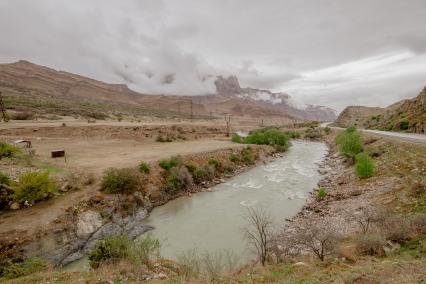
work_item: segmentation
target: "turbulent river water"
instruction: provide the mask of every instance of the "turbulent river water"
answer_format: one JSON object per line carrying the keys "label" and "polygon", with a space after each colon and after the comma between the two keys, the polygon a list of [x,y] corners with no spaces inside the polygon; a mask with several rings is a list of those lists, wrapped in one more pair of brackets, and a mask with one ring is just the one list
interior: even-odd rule
{"label": "turbulent river water", "polygon": [[[212,192],[202,192],[194,194],[190,197],[183,197],[173,200],[162,206],[154,208],[150,215],[144,222],[155,228],[149,233],[161,241],[161,256],[171,259],[175,259],[184,252],[196,250],[199,254],[208,252],[209,253],[226,252],[238,256],[241,262],[245,262],[250,259],[251,255],[244,237],[243,229],[247,224],[246,217],[248,207],[255,207],[264,209],[273,219],[277,227],[285,225],[285,219],[294,215],[300,210],[309,194],[316,187],[321,175],[318,172],[319,164],[328,152],[325,144],[315,142],[293,141],[292,146],[283,156],[265,165],[258,166],[227,181],[212,188]],[[68,266],[67,270],[88,270],[88,260],[85,258]]]}
{"label": "turbulent river water", "polygon": [[150,233],[161,241],[162,245],[161,254],[165,257],[174,259],[181,253],[195,248],[199,252],[208,252],[227,251],[246,258],[250,256],[244,236],[243,229],[247,223],[245,217],[248,207],[259,207],[267,211],[277,225],[283,225],[286,219],[296,214],[302,207],[309,193],[316,187],[320,177],[317,168],[327,152],[326,144],[313,142],[293,141],[293,146],[283,156],[266,165],[258,166],[223,183],[214,187],[212,192],[203,192],[195,194],[190,197],[181,197],[154,209],[145,223],[156,227]]}

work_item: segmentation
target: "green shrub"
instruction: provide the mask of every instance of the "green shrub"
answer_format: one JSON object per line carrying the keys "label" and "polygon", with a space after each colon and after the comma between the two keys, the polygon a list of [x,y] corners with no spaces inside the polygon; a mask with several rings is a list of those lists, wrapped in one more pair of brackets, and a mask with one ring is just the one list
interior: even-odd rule
{"label": "green shrub", "polygon": [[320,129],[318,128],[310,128],[306,130],[304,136],[305,138],[314,139],[319,139],[323,137],[323,136]]}
{"label": "green shrub", "polygon": [[207,164],[200,168],[195,171],[193,176],[195,183],[199,184],[205,181],[210,181],[214,178],[215,174],[215,170],[213,166]]}
{"label": "green shrub", "polygon": [[10,264],[3,269],[2,273],[2,277],[6,279],[12,279],[28,275],[33,273],[42,271],[47,269],[48,268],[48,264],[43,260],[38,258],[29,258],[22,261],[24,262]]}
{"label": "green shrub", "polygon": [[0,185],[4,184],[5,185],[10,185],[10,179],[8,175],[2,172],[0,172]]}
{"label": "green shrub", "polygon": [[50,175],[46,172],[28,172],[20,175],[18,182],[12,185],[13,192],[11,196],[12,200],[13,200],[19,203],[24,203],[26,200],[30,203],[34,203],[50,197],[48,196],[57,191],[57,186],[55,181],[48,176]]}
{"label": "green shrub", "polygon": [[272,128],[263,129],[254,131],[249,134],[245,139],[245,143],[249,144],[266,145],[270,145],[274,147],[279,151],[286,151],[290,147],[289,136],[283,132],[277,129]]}
{"label": "green shrub", "polygon": [[362,254],[371,255],[383,255],[384,251],[383,247],[386,243],[386,239],[382,235],[376,234],[360,234],[355,240],[355,244],[358,252]]}
{"label": "green shrub", "polygon": [[363,148],[363,142],[361,136],[356,130],[352,132],[352,130],[348,131],[349,128],[342,133],[336,138],[336,143],[340,145],[340,151],[343,156],[347,158],[349,158],[353,161],[355,160],[355,156],[361,152],[362,152]]}
{"label": "green shrub", "polygon": [[284,133],[292,139],[297,139],[301,137],[301,136],[300,132],[296,131],[292,130],[294,131],[287,131]]}
{"label": "green shrub", "polygon": [[178,166],[182,164],[181,157],[179,156],[174,156],[169,159],[165,159],[160,161],[159,164],[160,167],[167,171],[169,171],[173,168]]}
{"label": "green shrub", "polygon": [[3,158],[10,158],[21,152],[21,150],[20,149],[16,147],[6,143],[0,142],[0,159]]}
{"label": "green shrub", "polygon": [[240,162],[241,161],[240,156],[234,153],[232,153],[229,155],[229,159],[232,163],[236,164]]}
{"label": "green shrub", "polygon": [[232,139],[231,137],[232,142],[239,143],[244,143],[244,141],[242,137],[235,133],[233,134],[232,135]]}
{"label": "green shrub", "polygon": [[368,154],[364,153],[361,153],[356,156],[356,160],[355,171],[356,175],[361,178],[367,178],[373,176],[374,172],[374,164],[372,159]]}
{"label": "green shrub", "polygon": [[140,172],[142,173],[149,174],[150,172],[150,165],[147,163],[143,161],[142,160],[139,164],[139,168],[138,166]]}
{"label": "green shrub", "polygon": [[326,197],[327,193],[326,189],[322,187],[321,187],[317,193],[317,199],[324,199]]}
{"label": "green shrub", "polygon": [[122,169],[110,168],[105,172],[103,177],[101,186],[101,190],[111,194],[122,193],[131,193],[137,190],[140,186],[140,181],[138,176],[136,172],[129,169]]}
{"label": "green shrub", "polygon": [[181,166],[178,168],[174,167],[169,171],[167,176],[166,177],[166,189],[165,187],[166,192],[170,193],[174,193],[183,189],[186,189],[193,184],[193,178],[186,166]]}
{"label": "green shrub", "polygon": [[244,148],[241,153],[242,161],[246,164],[254,164],[254,158],[253,153],[251,148]]}
{"label": "green shrub", "polygon": [[109,261],[115,261],[129,257],[129,249],[131,245],[131,240],[127,236],[123,235],[116,236],[110,236],[105,239],[98,242],[93,250],[89,253],[88,257],[91,268],[96,268],[104,262]]}
{"label": "green shrub", "polygon": [[324,128],[324,131],[327,135],[331,133],[331,128],[327,126]]}
{"label": "green shrub", "polygon": [[192,175],[195,175],[193,174],[197,171],[198,167],[196,164],[192,163],[187,163],[189,164],[185,164],[185,166]]}
{"label": "green shrub", "polygon": [[218,160],[213,158],[211,158],[208,160],[208,164],[214,167],[216,171],[217,172],[221,172],[223,169],[222,163]]}
{"label": "green shrub", "polygon": [[409,128],[409,121],[407,120],[404,120],[400,121],[399,125],[401,130],[408,130]]}

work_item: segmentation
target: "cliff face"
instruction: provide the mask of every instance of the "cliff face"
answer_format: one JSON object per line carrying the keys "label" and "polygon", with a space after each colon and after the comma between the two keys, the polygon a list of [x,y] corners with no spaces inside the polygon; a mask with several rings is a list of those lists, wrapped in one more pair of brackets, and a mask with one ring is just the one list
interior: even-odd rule
{"label": "cliff face", "polygon": [[227,114],[237,116],[249,116],[259,118],[274,116],[275,117],[284,117],[292,119],[328,121],[334,120],[335,115],[334,111],[328,108],[316,106],[295,106],[290,96],[284,93],[275,93],[265,90],[241,87],[236,76],[225,77],[219,76],[216,81],[216,93],[208,96],[173,96],[140,94],[129,89],[126,85],[110,84],[67,72],[59,71],[25,61],[20,61],[12,64],[0,64],[0,90],[7,96],[19,96],[22,100],[29,96],[33,100],[41,99],[46,100],[50,98],[60,99],[68,103],[73,102],[80,103],[84,101],[129,104],[157,110],[180,111],[184,113],[190,113],[191,101],[194,113],[208,115],[210,111],[215,115],[222,115]]}
{"label": "cliff face", "polygon": [[335,121],[335,125],[341,127],[347,127],[353,125],[365,128],[393,131],[405,131],[422,134],[426,133],[426,86],[418,96],[412,99],[399,101],[385,108],[354,106],[347,107],[339,116]]}

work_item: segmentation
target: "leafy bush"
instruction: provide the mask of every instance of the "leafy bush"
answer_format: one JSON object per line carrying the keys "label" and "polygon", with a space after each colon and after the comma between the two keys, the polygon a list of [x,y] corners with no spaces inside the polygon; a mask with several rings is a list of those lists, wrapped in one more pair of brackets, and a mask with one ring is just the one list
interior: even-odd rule
{"label": "leafy bush", "polygon": [[251,148],[246,148],[241,151],[242,161],[246,164],[253,164],[254,162],[254,158],[253,153]]}
{"label": "leafy bush", "polygon": [[236,153],[232,153],[229,155],[229,159],[232,163],[236,164],[240,162],[240,158],[239,155],[235,154]]}
{"label": "leafy bush", "polygon": [[221,162],[219,160],[212,158],[211,157],[208,161],[208,164],[214,167],[217,173],[218,172],[219,172],[223,170],[223,166]]}
{"label": "leafy bush", "polygon": [[319,139],[323,137],[323,136],[320,129],[318,128],[310,128],[306,130],[304,136],[305,138],[314,139]]}
{"label": "leafy bush", "polygon": [[120,259],[124,259],[128,257],[131,240],[127,236],[121,235],[116,236],[110,236],[105,239],[98,242],[93,250],[89,253],[88,257],[91,268],[97,268],[102,263],[106,261],[116,261]]}
{"label": "leafy bush", "polygon": [[357,176],[361,178],[367,178],[373,176],[374,172],[374,164],[372,159],[368,154],[364,153],[361,153],[356,156],[356,160],[355,171]]}
{"label": "leafy bush", "polygon": [[197,184],[201,183],[205,181],[210,181],[214,178],[215,174],[215,170],[213,166],[209,165],[204,165],[204,166],[200,168],[195,171],[193,176],[194,180]]}
{"label": "leafy bush", "polygon": [[178,166],[182,164],[181,157],[179,156],[174,156],[169,159],[165,159],[160,161],[159,164],[160,167],[167,171],[169,171],[173,168]]}
{"label": "leafy bush", "polygon": [[324,131],[327,135],[331,133],[331,128],[327,126],[324,128]]}
{"label": "leafy bush", "polygon": [[195,175],[193,174],[197,171],[198,167],[196,164],[192,163],[187,163],[189,164],[185,164],[185,166],[192,175]]}
{"label": "leafy bush", "polygon": [[125,259],[134,264],[147,264],[153,257],[159,257],[160,242],[149,235],[135,241],[130,240],[126,235],[118,235],[116,236],[111,236],[97,243],[94,249],[88,255],[90,265],[93,269],[99,267],[102,263],[109,262],[114,262]]}
{"label": "leafy bush", "polygon": [[362,152],[363,146],[363,142],[361,136],[357,131],[352,128],[347,128],[344,132],[337,136],[336,141],[336,143],[340,145],[340,151],[343,156],[347,158],[350,158],[353,162],[354,160],[356,155]]}
{"label": "leafy bush", "polygon": [[384,251],[383,247],[386,243],[386,239],[382,236],[377,234],[363,234],[358,236],[357,237],[355,241],[355,242],[358,252],[362,254],[373,255],[383,255]]}
{"label": "leafy bush", "polygon": [[326,189],[322,187],[321,187],[317,193],[317,199],[324,199],[326,197],[327,193]]}
{"label": "leafy bush", "polygon": [[286,151],[290,147],[289,136],[283,132],[277,129],[271,128],[263,129],[251,132],[245,139],[244,142],[248,144],[266,145],[270,145],[274,147],[279,151]]}
{"label": "leafy bush", "polygon": [[150,172],[150,165],[147,163],[143,161],[142,160],[139,164],[139,168],[138,166],[140,172],[147,174],[151,173]]}
{"label": "leafy bush", "polygon": [[120,193],[131,193],[138,189],[140,185],[140,181],[138,175],[134,171],[127,169],[122,169],[110,168],[105,172],[103,177],[101,186],[101,190],[111,194]]}
{"label": "leafy bush", "polygon": [[180,190],[185,189],[186,189],[191,185],[193,184],[193,178],[186,166],[181,166],[178,168],[172,168],[172,169],[169,173],[166,178],[166,192],[173,193]]}
{"label": "leafy bush", "polygon": [[408,130],[409,128],[409,121],[407,120],[402,120],[401,122],[400,120],[399,127],[401,130]]}
{"label": "leafy bush", "polygon": [[55,181],[48,176],[50,175],[46,172],[28,172],[20,175],[18,182],[12,185],[13,192],[11,196],[12,200],[13,200],[19,203],[24,203],[26,200],[30,203],[34,203],[50,197],[48,196],[57,191],[57,186]]}
{"label": "leafy bush", "polygon": [[22,151],[18,148],[9,144],[2,142],[0,142],[0,159],[3,158],[8,158],[12,157],[21,152]]}
{"label": "leafy bush", "polygon": [[244,141],[242,137],[235,133],[234,133],[231,138],[232,142],[238,143],[242,144],[240,143],[244,143]]}
{"label": "leafy bush", "polygon": [[300,132],[296,131],[292,130],[294,131],[286,131],[285,134],[289,136],[292,139],[297,139],[301,137],[301,136]]}
{"label": "leafy bush", "polygon": [[22,261],[24,262],[18,263],[14,263],[7,266],[3,269],[2,273],[2,277],[6,279],[12,279],[24,276],[47,269],[48,267],[47,263],[43,260],[38,258],[29,258]]}
{"label": "leafy bush", "polygon": [[0,172],[0,185],[4,184],[5,185],[10,185],[10,179],[8,175],[2,172]]}

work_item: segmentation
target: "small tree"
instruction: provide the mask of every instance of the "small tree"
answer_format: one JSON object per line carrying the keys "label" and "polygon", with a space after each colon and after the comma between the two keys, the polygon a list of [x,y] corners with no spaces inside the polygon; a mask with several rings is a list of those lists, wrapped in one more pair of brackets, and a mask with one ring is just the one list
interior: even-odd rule
{"label": "small tree", "polygon": [[301,224],[296,227],[294,232],[289,239],[289,245],[290,245],[296,248],[306,249],[310,251],[315,255],[322,261],[324,261],[326,256],[332,254],[334,251],[340,238],[335,227],[330,223],[326,223],[321,221],[317,221],[319,222]]}
{"label": "small tree", "polygon": [[366,206],[362,207],[357,211],[353,214],[347,214],[351,216],[351,220],[356,222],[359,226],[363,234],[366,234],[370,228],[372,224],[380,221],[383,220],[385,213],[381,211],[370,206]]}
{"label": "small tree", "polygon": [[361,178],[367,178],[373,176],[374,172],[374,164],[372,159],[368,154],[364,153],[361,153],[356,156],[356,160],[355,171],[357,176]]}
{"label": "small tree", "polygon": [[249,243],[254,249],[262,265],[264,266],[270,254],[272,246],[273,228],[273,223],[271,218],[264,210],[260,209],[249,208],[248,212],[246,217],[248,222],[248,226],[245,230],[245,236]]}

